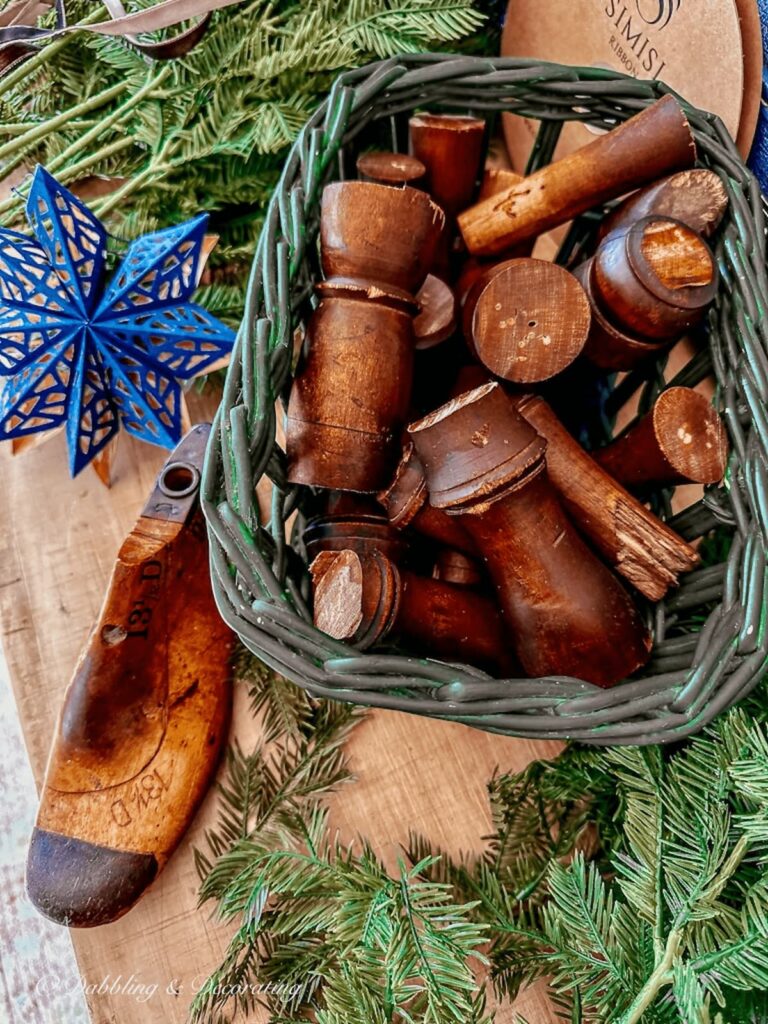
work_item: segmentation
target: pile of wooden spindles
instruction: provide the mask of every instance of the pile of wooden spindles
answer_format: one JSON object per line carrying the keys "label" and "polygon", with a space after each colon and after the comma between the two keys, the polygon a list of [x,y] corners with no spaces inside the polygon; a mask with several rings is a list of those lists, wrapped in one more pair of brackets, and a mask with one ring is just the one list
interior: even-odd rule
{"label": "pile of wooden spindles", "polygon": [[[723,424],[707,398],[690,388],[670,387],[614,441],[588,452],[564,426],[589,399],[574,382],[630,370],[654,358],[701,322],[718,289],[718,269],[708,244],[728,205],[724,186],[713,172],[697,168],[690,126],[675,98],[669,96],[577,152],[525,178],[503,169],[482,170],[487,125],[475,118],[424,112],[410,119],[410,153],[365,152],[358,160],[359,180],[331,183],[322,196],[320,237],[321,281],[288,405],[286,429],[290,482],[312,486],[317,511],[303,534],[313,581],[315,625],[357,647],[395,650],[475,665],[498,676],[573,676],[609,687],[641,669],[650,657],[652,608],[699,561],[696,551],[647,508],[648,489],[686,482],[717,483],[725,473],[728,450]],[[587,258],[571,269],[530,256],[538,236],[588,210],[610,207]]]}

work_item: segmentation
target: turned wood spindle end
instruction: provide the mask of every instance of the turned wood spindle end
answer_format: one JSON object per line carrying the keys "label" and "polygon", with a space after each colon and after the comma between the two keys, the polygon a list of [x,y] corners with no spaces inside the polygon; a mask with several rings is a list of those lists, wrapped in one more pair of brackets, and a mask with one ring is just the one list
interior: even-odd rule
{"label": "turned wood spindle end", "polygon": [[544,260],[521,258],[507,261],[482,272],[471,288],[464,303],[462,317],[465,336],[481,362],[495,375],[509,381],[524,384],[546,380],[561,372],[575,360],[584,347],[590,330],[591,314],[589,302],[583,288],[575,277],[565,269]]}
{"label": "turned wood spindle end", "polygon": [[729,203],[726,188],[720,176],[713,171],[705,168],[693,168],[670,175],[632,195],[613,210],[604,220],[600,228],[600,237],[603,238],[616,229],[627,228],[636,221],[652,215],[669,218],[681,222],[706,238],[712,235],[721,222]]}
{"label": "turned wood spindle end", "polygon": [[350,549],[339,552],[323,552],[316,557],[310,567],[314,592],[314,623],[317,628],[335,639],[350,639],[362,624],[363,614],[362,587],[363,575],[360,556]]}
{"label": "turned wood spindle end", "polygon": [[416,296],[421,311],[414,317],[413,327],[416,350],[430,349],[448,339],[456,330],[456,318],[457,308],[456,297],[452,289],[439,277],[429,274]]}
{"label": "turned wood spindle end", "polygon": [[665,458],[677,475],[687,481],[705,484],[718,483],[724,476],[728,458],[728,443],[725,428],[716,410],[704,396],[688,388],[676,387],[665,391],[655,405],[653,412],[655,431]]}
{"label": "turned wood spindle end", "polygon": [[502,491],[544,469],[546,442],[518,412],[498,383],[491,382],[450,400],[438,409],[409,426],[408,430],[427,475],[431,504],[439,509],[459,513],[465,505],[489,502]]}
{"label": "turned wood spindle end", "polygon": [[610,234],[601,243],[594,258],[592,284],[597,300],[620,328],[652,340],[673,339],[700,322],[717,291],[719,276],[712,252],[700,235],[684,224],[670,219],[652,216]]}
{"label": "turned wood spindle end", "polygon": [[328,184],[323,191],[320,222],[321,260],[324,276],[359,277],[384,282],[415,294],[423,283],[433,263],[445,222],[445,213],[424,191],[407,186],[395,187],[370,182],[345,181]]}
{"label": "turned wood spindle end", "polygon": [[589,302],[591,311],[591,326],[583,352],[584,356],[597,367],[606,370],[629,370],[665,349],[671,342],[670,338],[656,341],[621,330],[611,319],[598,300],[593,286],[594,270],[594,257],[574,269],[573,273],[582,286]]}
{"label": "turned wood spindle end", "polygon": [[302,536],[309,562],[313,564],[321,554],[328,552],[337,553],[343,550],[351,550],[360,555],[366,555],[378,551],[398,565],[410,564],[413,554],[408,536],[393,526],[385,516],[378,513],[354,513],[320,516],[307,523]]}
{"label": "turned wood spindle end", "polygon": [[408,186],[416,187],[423,182],[426,172],[424,164],[413,155],[384,151],[370,151],[359,156],[356,162],[356,166],[360,180],[397,187]]}
{"label": "turned wood spindle end", "polygon": [[389,487],[378,494],[378,499],[385,509],[390,523],[399,531],[409,527],[447,547],[471,554],[476,552],[470,537],[458,522],[430,504],[424,467],[416,454],[414,444],[410,441],[404,448],[402,457]]}
{"label": "turned wood spindle end", "polygon": [[729,449],[726,431],[718,413],[704,395],[686,387],[672,387],[661,393],[649,414],[609,445],[595,453],[596,460],[618,481],[632,485],[686,483],[713,484],[722,480],[726,469]]}
{"label": "turned wood spindle end", "polygon": [[387,488],[379,492],[377,499],[383,507],[392,526],[402,529],[411,524],[428,499],[427,485],[423,467],[415,452],[414,443],[407,443],[404,447],[402,456],[397,466],[392,480]]}
{"label": "turned wood spindle end", "polygon": [[319,629],[336,640],[351,640],[364,647],[369,646],[385,636],[391,630],[399,605],[399,574],[393,564],[378,551],[362,555],[350,550],[322,553],[311,565],[314,599],[314,625]]}
{"label": "turned wood spindle end", "polygon": [[430,113],[422,113],[410,117],[409,124],[411,151],[426,167],[426,188],[433,197],[450,216],[456,216],[472,199],[479,170],[485,135],[485,120],[468,116]]}
{"label": "turned wood spindle end", "polygon": [[644,222],[640,251],[656,279],[666,288],[676,292],[689,288],[710,290],[715,277],[714,262],[706,245],[698,234],[686,225],[669,219],[651,218]]}

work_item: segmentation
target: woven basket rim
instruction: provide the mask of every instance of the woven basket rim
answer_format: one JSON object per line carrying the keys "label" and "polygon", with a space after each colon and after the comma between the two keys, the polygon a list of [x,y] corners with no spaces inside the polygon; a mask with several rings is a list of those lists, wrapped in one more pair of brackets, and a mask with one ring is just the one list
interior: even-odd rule
{"label": "woven basket rim", "polygon": [[[663,83],[636,80],[618,72],[513,58],[466,57],[449,54],[408,54],[342,73],[291,149],[265,218],[246,294],[245,311],[208,447],[201,491],[209,533],[212,582],[219,612],[248,648],[272,668],[319,697],[449,719],[507,735],[578,740],[596,745],[665,743],[692,734],[755,687],[768,663],[768,635],[764,599],[768,529],[768,352],[764,311],[768,309],[764,202],[756,183],[719,118],[692,106]],[[668,385],[697,382],[713,371],[732,449],[727,482],[671,522],[685,536],[698,536],[721,524],[734,532],[726,562],[685,576],[682,585],[655,609],[662,638],[654,652],[655,673],[606,690],[568,678],[496,680],[475,669],[420,657],[360,652],[315,630],[307,604],[306,573],[297,552],[286,543],[283,525],[301,501],[300,489],[286,483],[284,457],[276,442],[275,401],[290,380],[294,311],[308,298],[317,269],[312,250],[323,183],[344,175],[344,154],[373,120],[388,119],[392,125],[413,109],[427,107],[484,114],[502,109],[543,119],[537,147],[550,158],[563,122],[577,120],[605,128],[626,119],[669,92],[681,100],[696,136],[700,163],[720,173],[731,202],[714,247],[723,282],[708,324],[709,345]],[[663,625],[719,598],[700,630],[666,638]],[[260,527],[254,485],[265,472],[274,483],[273,516],[267,527]]]}

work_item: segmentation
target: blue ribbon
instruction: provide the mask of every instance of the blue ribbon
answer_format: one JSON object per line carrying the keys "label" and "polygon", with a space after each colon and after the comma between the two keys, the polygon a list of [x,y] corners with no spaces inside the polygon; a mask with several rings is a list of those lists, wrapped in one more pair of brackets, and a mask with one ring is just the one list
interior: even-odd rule
{"label": "blue ribbon", "polygon": [[758,179],[764,193],[768,195],[768,0],[757,0],[762,29],[763,58],[764,62],[762,85],[762,97],[756,133],[748,163]]}

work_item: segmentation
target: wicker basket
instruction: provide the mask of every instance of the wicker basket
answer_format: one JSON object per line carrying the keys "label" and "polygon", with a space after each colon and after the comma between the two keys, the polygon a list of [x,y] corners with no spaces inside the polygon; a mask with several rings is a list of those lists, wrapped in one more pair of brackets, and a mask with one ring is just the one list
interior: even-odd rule
{"label": "wicker basket", "polygon": [[[630,117],[668,91],[663,84],[637,81],[613,72],[515,60],[423,55],[392,59],[341,75],[291,150],[269,208],[246,295],[245,314],[207,454],[202,496],[209,527],[213,584],[220,613],[247,646],[266,663],[316,696],[448,719],[506,735],[574,739],[593,744],[646,744],[673,741],[692,733],[749,692],[765,669],[768,649],[764,603],[768,525],[768,351],[765,318],[768,302],[764,208],[758,187],[718,118],[686,106],[698,143],[700,161],[723,176],[731,205],[714,247],[723,278],[702,349],[673,381],[663,381],[664,360],[631,374],[606,397],[602,418],[606,422],[640,383],[644,408],[668,385],[694,385],[714,370],[718,404],[730,432],[732,452],[725,485],[709,490],[702,501],[671,519],[671,525],[688,540],[719,530],[723,562],[692,572],[661,604],[646,607],[655,635],[653,656],[643,676],[606,691],[572,678],[496,680],[475,669],[397,653],[362,653],[315,630],[309,608],[309,580],[300,542],[286,543],[285,521],[302,506],[306,490],[286,484],[286,457],[276,442],[275,398],[286,398],[290,383],[293,330],[306,315],[314,281],[319,277],[316,239],[321,190],[329,179],[353,176],[356,152],[374,130],[385,130],[389,146],[402,149],[407,116],[417,107],[478,114],[507,109],[542,121],[530,169],[550,159],[563,122],[575,119],[606,128]],[[265,472],[274,484],[271,523],[260,528],[254,485]],[[595,231],[595,217],[577,220],[566,246]],[[668,516],[670,492],[656,494],[657,509]]]}

